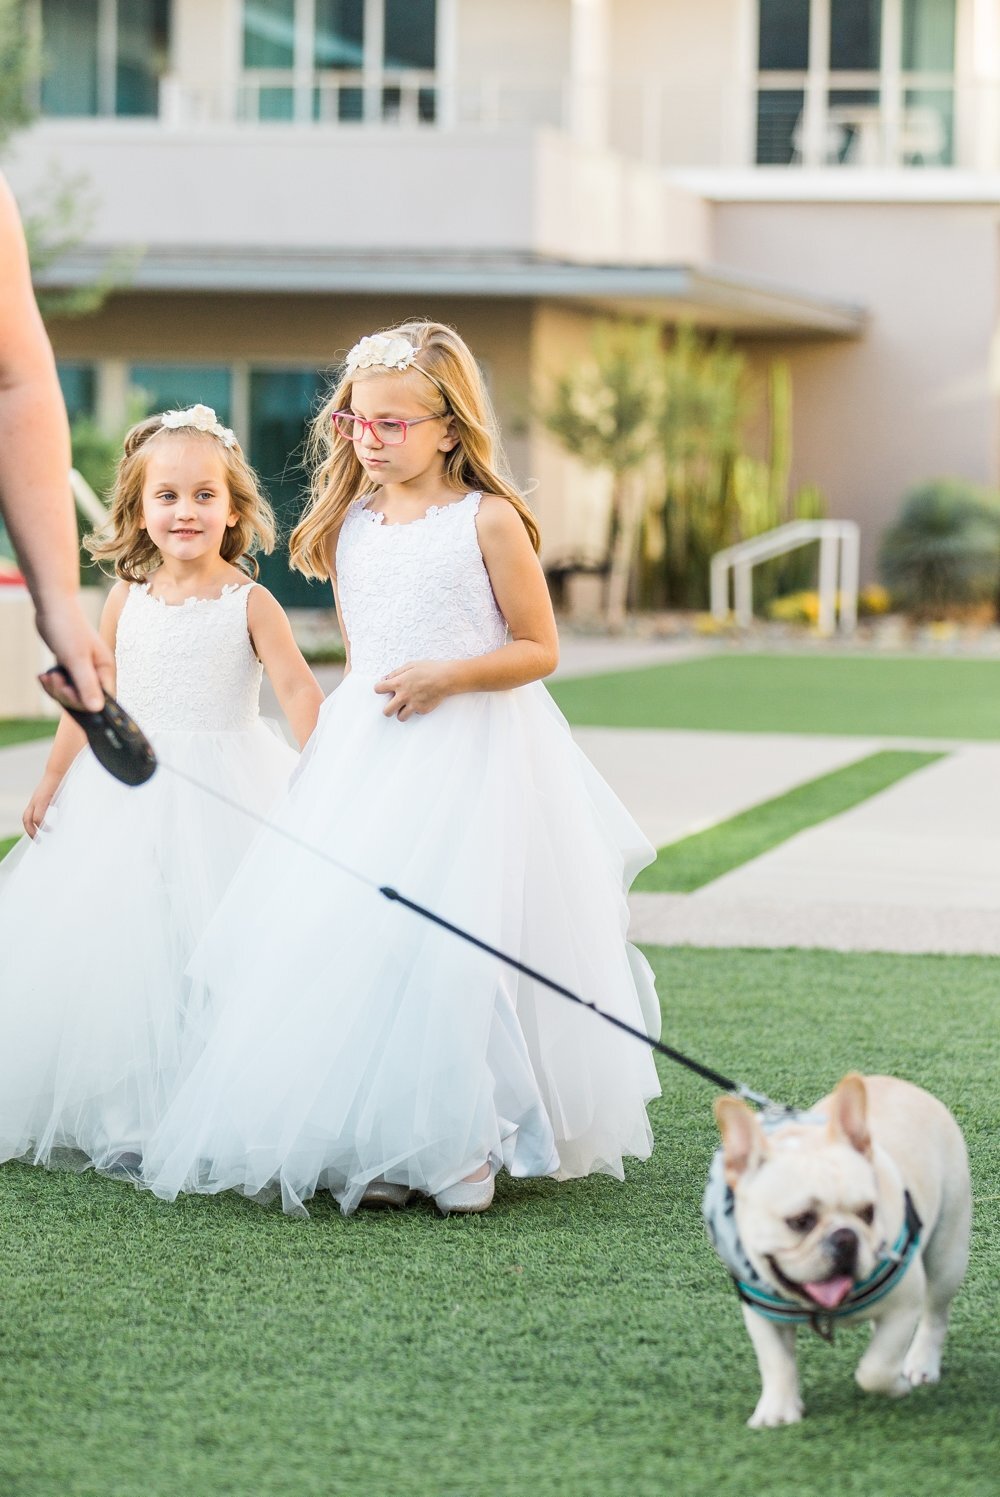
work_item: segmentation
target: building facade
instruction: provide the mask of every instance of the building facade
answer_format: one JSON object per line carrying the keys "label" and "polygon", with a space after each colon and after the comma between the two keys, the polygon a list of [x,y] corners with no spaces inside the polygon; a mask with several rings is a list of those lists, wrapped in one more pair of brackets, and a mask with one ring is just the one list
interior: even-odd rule
{"label": "building facade", "polygon": [[[87,177],[96,206],[86,241],[49,274],[64,284],[87,282],[121,249],[140,250],[128,283],[94,316],[51,326],[70,408],[119,427],[135,390],[152,407],[201,399],[236,427],[290,520],[302,495],[295,454],[318,389],[357,336],[406,316],[429,315],[457,325],[481,359],[501,417],[516,475],[533,489],[549,561],[599,551],[605,521],[606,485],[559,450],[534,415],[548,379],[582,354],[595,317],[617,312],[728,330],[754,360],[786,356],[795,382],[793,482],[819,483],[834,515],[861,521],[864,574],[871,576],[878,537],[911,484],[944,473],[997,484],[997,230],[1000,205],[1000,0],[638,0],[33,0],[45,61],[37,123],[15,139],[5,164],[22,201],[37,199],[60,178]],[[269,577],[288,603],[316,598],[276,560]]]}

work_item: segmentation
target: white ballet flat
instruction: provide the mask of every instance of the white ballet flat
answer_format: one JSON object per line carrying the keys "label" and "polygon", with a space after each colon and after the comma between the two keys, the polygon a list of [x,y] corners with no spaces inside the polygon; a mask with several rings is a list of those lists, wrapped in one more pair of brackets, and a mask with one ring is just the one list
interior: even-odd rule
{"label": "white ballet flat", "polygon": [[492,1167],[489,1173],[482,1181],[460,1181],[438,1193],[434,1197],[435,1203],[442,1214],[446,1216],[450,1214],[472,1214],[486,1211],[493,1202],[495,1186],[494,1173]]}

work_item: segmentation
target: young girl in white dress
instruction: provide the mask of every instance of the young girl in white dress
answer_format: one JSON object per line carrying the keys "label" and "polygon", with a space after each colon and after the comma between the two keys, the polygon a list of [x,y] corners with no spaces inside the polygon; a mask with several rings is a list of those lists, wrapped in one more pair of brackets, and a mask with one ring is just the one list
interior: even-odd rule
{"label": "young girl in white dress", "polygon": [[262,832],[215,916],[191,966],[213,995],[214,1029],[146,1154],[145,1181],[161,1196],[234,1187],[257,1198],[280,1191],[285,1209],[297,1212],[318,1188],[329,1188],[347,1213],[360,1204],[404,1204],[417,1192],[433,1198],[442,1212],[483,1210],[491,1204],[495,1172],[566,1179],[599,1170],[623,1178],[623,1155],[647,1158],[652,1144],[645,1103],[659,1091],[648,1047],[377,893],[386,883],[653,1035],[659,1028],[651,970],[627,939],[626,885],[654,851],[579,749],[540,681],[557,662],[557,633],[537,553],[537,525],[505,471],[475,358],[455,332],[435,323],[412,323],[360,341],[314,427],[315,479],[311,505],[292,538],[292,563],[308,576],[332,579],[349,660],[348,674],[330,698],[277,819],[284,830],[364,875],[361,883],[278,835]]}
{"label": "young girl in white dress", "polygon": [[[60,724],[44,775],[24,815],[27,835],[0,865],[0,1158],[133,1173],[201,1024],[184,970],[197,939],[257,829],[253,820],[204,796],[164,767],[143,787],[129,788],[112,779],[84,747],[83,732],[67,716]],[[262,815],[284,791],[297,758],[277,732],[258,718],[262,661],[300,745],[312,731],[323,696],[275,599],[256,583],[252,550],[273,546],[273,517],[235,438],[206,406],[152,417],[130,430],[115,482],[108,532],[91,540],[94,556],[113,560],[119,578],[107,601],[100,630],[116,657],[118,696],[146,731],[162,761]]]}

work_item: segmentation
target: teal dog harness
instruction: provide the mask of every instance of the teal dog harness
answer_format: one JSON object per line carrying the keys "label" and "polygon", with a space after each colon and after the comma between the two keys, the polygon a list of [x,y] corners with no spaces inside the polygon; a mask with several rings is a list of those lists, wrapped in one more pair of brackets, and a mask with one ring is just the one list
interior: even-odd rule
{"label": "teal dog harness", "polygon": [[[904,1192],[904,1221],[893,1247],[884,1251],[871,1275],[854,1286],[839,1306],[832,1310],[814,1309],[776,1292],[757,1272],[744,1249],[736,1228],[734,1192],[725,1180],[723,1152],[720,1147],[713,1158],[701,1207],[711,1245],[727,1270],[740,1300],[770,1321],[788,1325],[809,1325],[825,1339],[831,1340],[835,1323],[868,1309],[892,1291],[904,1276],[920,1245],[922,1223],[908,1190]],[[820,1123],[826,1121],[815,1114],[795,1114],[790,1112],[761,1120],[766,1132],[785,1122]]]}

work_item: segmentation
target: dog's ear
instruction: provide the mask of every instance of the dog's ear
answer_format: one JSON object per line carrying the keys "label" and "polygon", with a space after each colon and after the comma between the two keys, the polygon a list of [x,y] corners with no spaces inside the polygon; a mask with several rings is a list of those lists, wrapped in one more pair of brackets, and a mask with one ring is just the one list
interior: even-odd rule
{"label": "dog's ear", "polygon": [[857,1073],[849,1073],[841,1081],[832,1095],[829,1111],[828,1135],[832,1140],[845,1141],[861,1154],[870,1159],[872,1154],[872,1145],[868,1122],[867,1095],[863,1077]]}
{"label": "dog's ear", "polygon": [[715,1100],[714,1111],[722,1138],[724,1171],[727,1184],[733,1189],[743,1173],[758,1166],[768,1152],[768,1146],[756,1115],[744,1101],[732,1096],[723,1096]]}

